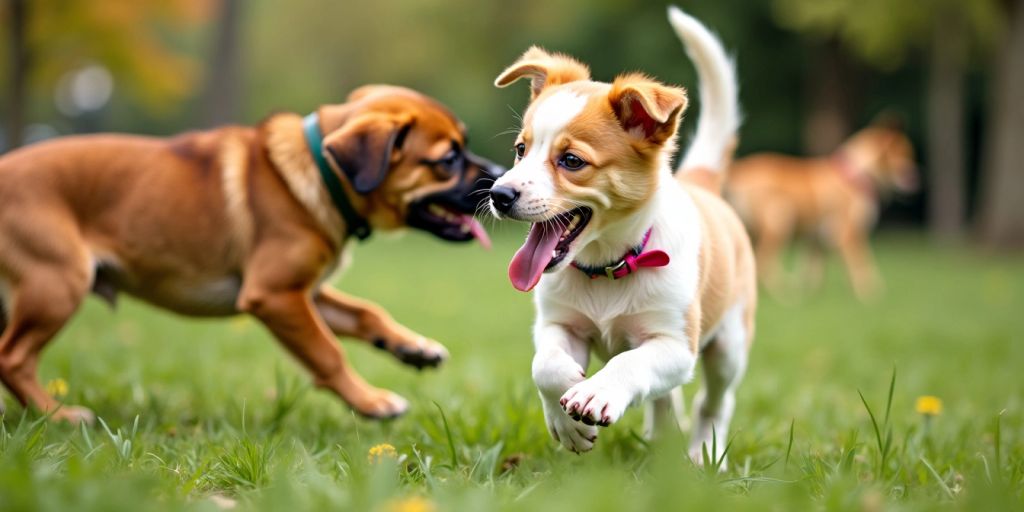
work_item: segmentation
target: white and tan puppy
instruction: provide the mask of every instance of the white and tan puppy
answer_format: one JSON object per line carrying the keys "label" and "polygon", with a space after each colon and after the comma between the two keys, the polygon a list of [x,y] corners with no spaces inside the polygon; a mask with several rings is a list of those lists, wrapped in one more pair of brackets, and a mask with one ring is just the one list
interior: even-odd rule
{"label": "white and tan puppy", "polygon": [[[508,276],[521,292],[537,288],[533,377],[539,389],[550,434],[567,448],[578,453],[593,449],[599,427],[616,422],[629,406],[648,401],[649,433],[681,416],[681,385],[691,380],[698,356],[705,362],[705,385],[697,399],[690,453],[699,463],[703,444],[711,450],[713,435],[718,437],[716,460],[722,457],[737,385],[745,368],[752,336],[756,296],[755,271],[750,242],[738,218],[719,196],[719,173],[729,165],[739,120],[734,70],[719,41],[695,19],[672,7],[668,17],[696,65],[701,82],[702,112],[695,139],[674,178],[670,162],[676,149],[674,138],[688,98],[683,88],[667,86],[639,74],[619,75],[612,84],[590,81],[589,68],[568,57],[532,48],[495,80],[501,88],[521,78],[531,79],[532,99],[516,144],[516,165],[491,189],[491,207],[496,216],[533,223],[526,242],[512,260]],[[591,352],[608,363],[588,378],[585,373]]]}

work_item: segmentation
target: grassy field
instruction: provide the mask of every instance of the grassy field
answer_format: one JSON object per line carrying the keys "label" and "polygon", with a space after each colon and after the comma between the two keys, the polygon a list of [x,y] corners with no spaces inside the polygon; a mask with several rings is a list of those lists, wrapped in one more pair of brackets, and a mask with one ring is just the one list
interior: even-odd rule
{"label": "grassy field", "polygon": [[[414,404],[410,415],[389,423],[362,421],[331,396],[310,388],[309,380],[258,324],[246,319],[199,321],[178,318],[126,299],[115,314],[93,298],[48,351],[40,371],[56,393],[66,391],[66,402],[91,406],[105,423],[83,428],[49,423],[3,396],[8,408],[0,429],[0,510],[215,510],[233,500],[238,510],[588,510],[713,509],[838,510],[1022,510],[1024,490],[1024,261],[961,250],[937,250],[910,234],[880,236],[877,254],[889,287],[885,299],[866,306],[854,301],[834,264],[824,291],[794,306],[765,300],[759,312],[759,332],[734,419],[727,472],[697,468],[684,457],[682,437],[651,446],[640,438],[641,411],[631,411],[621,423],[603,431],[594,452],[577,457],[549,439],[530,377],[532,307],[529,296],[515,292],[505,278],[505,266],[521,234],[509,228],[499,235],[492,253],[473,247],[449,247],[416,234],[398,240],[378,239],[358,249],[353,270],[339,281],[343,290],[378,301],[406,324],[447,344],[454,358],[440,371],[417,372],[364,345],[345,342],[357,368],[373,383],[397,390]],[[914,411],[917,397],[939,396],[944,410],[929,418]],[[370,457],[372,446],[392,444],[396,454]]]}

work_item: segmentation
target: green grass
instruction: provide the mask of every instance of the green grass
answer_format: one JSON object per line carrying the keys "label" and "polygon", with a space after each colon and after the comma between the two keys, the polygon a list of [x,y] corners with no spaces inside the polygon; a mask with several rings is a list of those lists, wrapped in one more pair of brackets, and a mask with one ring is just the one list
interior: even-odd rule
{"label": "green grass", "polygon": [[[310,388],[309,380],[258,324],[246,319],[203,321],[181,319],[126,299],[115,314],[93,298],[47,352],[41,370],[44,381],[60,378],[68,382],[67,402],[91,406],[105,423],[83,428],[50,423],[5,398],[8,408],[0,429],[0,510],[217,510],[216,498],[235,499],[240,510],[389,510],[402,498],[423,497],[441,510],[589,510],[707,509],[850,510],[1021,509],[1024,490],[1024,261],[961,250],[937,250],[910,234],[882,236],[877,253],[889,288],[884,299],[866,306],[854,301],[834,264],[824,291],[794,307],[764,299],[749,371],[739,393],[727,471],[720,474],[693,466],[683,455],[683,437],[651,446],[639,437],[642,413],[632,410],[620,423],[602,431],[595,451],[580,457],[562,450],[548,437],[530,377],[532,305],[529,296],[513,291],[503,269],[520,235],[509,229],[498,238],[494,253],[470,247],[449,247],[417,234],[394,241],[381,237],[358,249],[353,269],[339,281],[344,290],[380,302],[402,322],[447,344],[454,358],[440,371],[417,372],[360,343],[344,343],[357,368],[374,384],[392,388],[412,400],[412,413],[394,422],[376,423],[357,418],[333,397]],[[944,411],[929,421],[915,412],[915,399],[924,394],[942,398]],[[394,444],[399,458],[370,463],[367,450],[380,443]]]}

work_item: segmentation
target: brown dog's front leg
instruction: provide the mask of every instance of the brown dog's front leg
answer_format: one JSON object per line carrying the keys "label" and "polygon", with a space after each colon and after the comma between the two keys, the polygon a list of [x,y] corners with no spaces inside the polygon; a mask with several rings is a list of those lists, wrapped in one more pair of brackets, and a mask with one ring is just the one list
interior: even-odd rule
{"label": "brown dog's front leg", "polygon": [[348,296],[328,286],[323,286],[314,297],[314,302],[322,317],[333,332],[339,336],[351,337],[369,342],[378,348],[389,351],[402,362],[418,368],[439,366],[448,356],[448,352],[442,344],[418,334],[398,323],[385,311],[379,306],[368,301]]}
{"label": "brown dog's front leg", "polygon": [[395,417],[405,412],[409,406],[403,398],[389,391],[373,387],[364,381],[348,363],[340,347],[333,338],[316,311],[308,293],[302,290],[291,289],[276,291],[261,290],[247,287],[239,301],[239,309],[253,315],[262,321],[285,347],[313,373],[317,385],[333,391],[363,416],[379,419]]}

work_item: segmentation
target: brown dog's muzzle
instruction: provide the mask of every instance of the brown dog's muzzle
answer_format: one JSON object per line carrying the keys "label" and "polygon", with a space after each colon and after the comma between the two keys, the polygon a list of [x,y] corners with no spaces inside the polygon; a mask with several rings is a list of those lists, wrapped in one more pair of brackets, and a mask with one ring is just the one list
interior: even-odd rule
{"label": "brown dog's muzzle", "polygon": [[505,173],[507,169],[473,153],[463,148],[459,153],[459,157],[451,162],[446,170],[459,177],[451,188],[428,195],[409,205],[407,225],[429,232],[445,240],[459,242],[469,241],[476,238],[485,246],[490,244],[482,227],[473,217],[482,201],[488,200],[487,192],[494,181]]}

